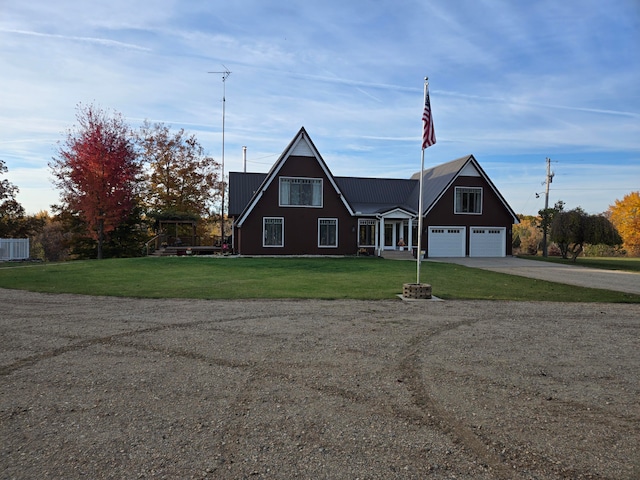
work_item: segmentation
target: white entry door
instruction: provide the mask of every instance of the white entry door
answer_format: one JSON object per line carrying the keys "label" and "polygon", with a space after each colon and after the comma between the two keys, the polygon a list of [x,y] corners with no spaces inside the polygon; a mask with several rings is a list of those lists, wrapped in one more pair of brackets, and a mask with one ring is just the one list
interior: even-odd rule
{"label": "white entry door", "polygon": [[429,227],[428,234],[428,257],[463,257],[466,255],[465,250],[465,227],[435,227]]}
{"label": "white entry door", "polygon": [[399,241],[402,236],[401,227],[402,229],[403,222],[396,221],[392,221],[386,220],[384,226],[384,250],[395,250]]}
{"label": "white entry door", "polygon": [[506,257],[506,229],[503,227],[472,227],[470,231],[470,257]]}

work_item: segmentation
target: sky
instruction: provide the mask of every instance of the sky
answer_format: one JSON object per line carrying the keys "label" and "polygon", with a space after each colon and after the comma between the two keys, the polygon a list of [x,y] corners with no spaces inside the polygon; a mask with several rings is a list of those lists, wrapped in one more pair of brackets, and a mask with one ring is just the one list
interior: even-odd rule
{"label": "sky", "polygon": [[[208,154],[222,161],[224,119],[224,172],[243,170],[242,146],[247,146],[247,172],[266,172],[303,125],[334,176],[407,178],[420,169],[424,77],[428,77],[437,144],[425,150],[425,168],[472,154],[516,213],[531,215],[543,208],[547,157],[554,174],[548,202],[564,201],[566,210],[580,206],[589,213],[600,213],[640,186],[640,0],[545,0],[531,1],[493,0],[325,0],[316,3],[305,0],[113,0],[104,3],[81,0],[0,0],[0,156],[10,171],[4,177],[19,188],[18,200],[31,215],[60,201],[48,166],[70,129],[77,125],[78,103],[121,114],[132,129],[149,120],[194,133]],[[221,71],[231,71],[225,82]]]}

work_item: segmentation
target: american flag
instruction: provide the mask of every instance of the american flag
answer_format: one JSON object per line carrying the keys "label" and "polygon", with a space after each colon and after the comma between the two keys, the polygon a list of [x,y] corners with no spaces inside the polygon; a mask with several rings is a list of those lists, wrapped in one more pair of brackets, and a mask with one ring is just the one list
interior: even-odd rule
{"label": "american flag", "polygon": [[435,144],[436,140],[433,121],[433,116],[432,118],[430,103],[428,87],[428,83],[425,83],[425,102],[423,114],[422,118],[423,124],[422,150]]}

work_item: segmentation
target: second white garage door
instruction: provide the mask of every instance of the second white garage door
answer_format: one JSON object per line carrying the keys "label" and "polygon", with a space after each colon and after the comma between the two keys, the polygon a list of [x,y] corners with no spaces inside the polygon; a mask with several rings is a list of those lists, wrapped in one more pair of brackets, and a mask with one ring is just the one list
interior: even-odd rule
{"label": "second white garage door", "polygon": [[470,257],[506,257],[506,229],[503,227],[471,227],[470,234],[470,240],[469,251]]}
{"label": "second white garage door", "polygon": [[429,227],[428,236],[428,257],[465,257],[465,227]]}

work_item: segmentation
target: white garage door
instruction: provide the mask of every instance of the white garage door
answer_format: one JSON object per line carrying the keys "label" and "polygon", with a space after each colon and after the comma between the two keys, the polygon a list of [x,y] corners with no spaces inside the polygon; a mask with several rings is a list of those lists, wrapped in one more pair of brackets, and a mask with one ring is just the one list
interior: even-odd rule
{"label": "white garage door", "polygon": [[428,257],[465,257],[465,227],[429,227],[428,244]]}
{"label": "white garage door", "polygon": [[470,247],[469,249],[470,257],[506,257],[506,229],[498,227],[472,227],[470,237]]}

